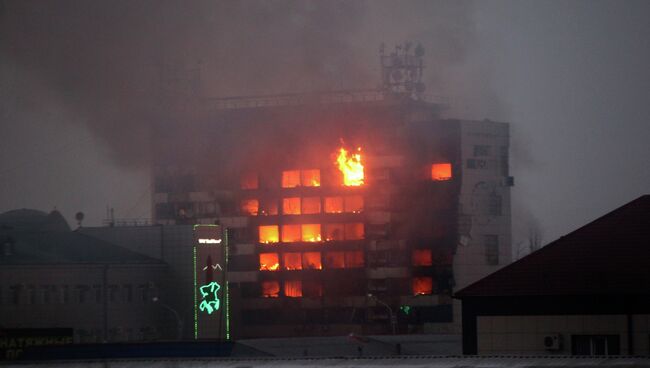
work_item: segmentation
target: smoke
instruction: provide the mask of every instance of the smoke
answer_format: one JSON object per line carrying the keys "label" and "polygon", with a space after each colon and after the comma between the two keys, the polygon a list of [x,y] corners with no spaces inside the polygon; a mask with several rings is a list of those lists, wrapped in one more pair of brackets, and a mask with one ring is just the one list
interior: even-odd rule
{"label": "smoke", "polygon": [[[8,1],[3,3],[0,53],[5,74],[15,74],[16,68],[38,80],[47,89],[32,89],[17,82],[6,90],[11,94],[19,90],[32,101],[54,94],[71,111],[108,147],[112,159],[119,164],[129,166],[146,164],[150,149],[148,142],[149,132],[164,123],[166,128],[189,129],[194,120],[206,118],[207,98],[211,97],[354,88],[373,88],[379,83],[378,47],[381,42],[391,45],[409,40],[421,42],[428,51],[426,75],[430,93],[440,95],[450,92],[455,101],[460,89],[471,89],[486,83],[462,81],[460,72],[475,44],[472,3],[419,1],[403,2],[381,1],[192,1],[76,1]],[[13,104],[5,108],[19,115],[24,106]],[[465,94],[468,102],[480,92]],[[70,122],[51,121],[46,124],[65,124]]]}

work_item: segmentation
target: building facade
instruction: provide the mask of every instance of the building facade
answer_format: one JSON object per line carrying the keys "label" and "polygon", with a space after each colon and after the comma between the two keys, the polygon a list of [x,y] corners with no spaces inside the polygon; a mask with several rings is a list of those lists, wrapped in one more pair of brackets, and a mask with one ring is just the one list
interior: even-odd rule
{"label": "building facade", "polygon": [[462,300],[463,332],[463,354],[509,355],[648,355],[650,351],[650,280],[648,234],[650,227],[650,195],[645,195],[564,236],[533,253],[457,292],[456,297]]}
{"label": "building facade", "polygon": [[[76,343],[143,341],[174,338],[174,330],[161,329],[166,312],[154,300],[164,282],[167,266],[159,260],[133,252],[119,246],[71,231],[62,216],[56,211],[49,214],[33,210],[16,210],[0,214],[2,249],[0,256],[0,330],[24,331],[31,329],[67,329],[72,331],[72,341]],[[20,348],[3,346],[0,350]]]}
{"label": "building facade", "polygon": [[228,275],[232,305],[233,335],[239,337],[397,333],[459,332],[459,307],[451,300],[453,290],[466,285],[510,262],[510,188],[513,183],[508,171],[509,124],[486,121],[465,121],[440,118],[440,105],[390,95],[349,93],[216,101],[214,111],[182,139],[172,132],[154,131],[155,152],[152,209],[156,223],[166,225],[219,224],[228,229]]}

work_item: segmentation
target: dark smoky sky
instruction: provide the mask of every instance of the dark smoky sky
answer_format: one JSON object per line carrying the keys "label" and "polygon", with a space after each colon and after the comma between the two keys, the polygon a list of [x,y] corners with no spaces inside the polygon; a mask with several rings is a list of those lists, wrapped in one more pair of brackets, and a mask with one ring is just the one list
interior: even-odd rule
{"label": "dark smoky sky", "polygon": [[516,185],[513,190],[515,241],[522,240],[529,226],[540,226],[547,242],[650,190],[650,67],[650,1],[216,1],[0,1],[0,211],[17,208],[58,209],[71,221],[77,211],[86,213],[85,225],[99,225],[109,205],[120,218],[149,217],[150,194],[147,131],[163,126],[179,130],[191,129],[205,97],[376,87],[379,81],[378,45],[384,41],[388,46],[409,40],[422,43],[426,50],[426,76],[428,93],[449,98],[448,117],[501,120],[512,122],[512,162]]}

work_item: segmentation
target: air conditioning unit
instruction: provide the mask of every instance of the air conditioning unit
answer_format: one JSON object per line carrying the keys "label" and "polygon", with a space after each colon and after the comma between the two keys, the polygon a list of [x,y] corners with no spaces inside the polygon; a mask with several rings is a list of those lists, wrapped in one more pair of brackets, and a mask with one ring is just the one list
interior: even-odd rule
{"label": "air conditioning unit", "polygon": [[556,350],[561,350],[562,348],[562,335],[558,334],[551,334],[544,336],[543,340],[544,348],[551,351]]}

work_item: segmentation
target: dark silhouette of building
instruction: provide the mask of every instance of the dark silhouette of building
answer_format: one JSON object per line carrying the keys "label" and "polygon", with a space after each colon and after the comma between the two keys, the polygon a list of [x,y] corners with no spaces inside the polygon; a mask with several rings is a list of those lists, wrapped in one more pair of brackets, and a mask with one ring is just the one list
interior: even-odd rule
{"label": "dark silhouette of building", "polygon": [[457,292],[454,296],[462,300],[463,330],[463,354],[508,354],[647,355],[650,351],[650,195],[645,195],[560,238],[537,251]]}

